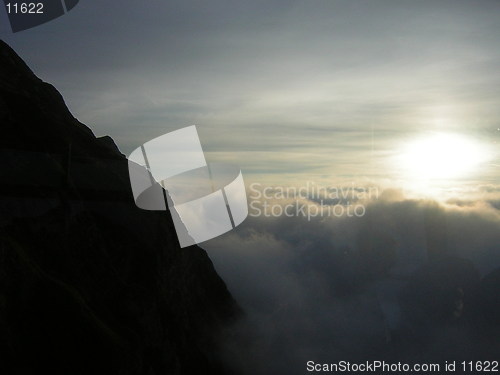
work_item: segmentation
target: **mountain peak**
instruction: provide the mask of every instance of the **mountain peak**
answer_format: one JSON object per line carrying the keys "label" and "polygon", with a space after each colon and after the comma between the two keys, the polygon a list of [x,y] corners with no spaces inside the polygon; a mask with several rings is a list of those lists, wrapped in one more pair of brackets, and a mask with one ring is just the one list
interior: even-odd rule
{"label": "mountain peak", "polygon": [[0,177],[0,286],[0,364],[5,373],[98,374],[224,374],[226,370],[216,354],[218,329],[238,315],[239,309],[204,250],[196,246],[180,249],[170,213],[139,210],[135,205],[129,182],[127,158],[120,154],[111,137],[96,138],[88,128],[73,117],[55,88],[39,79],[10,47],[0,41],[0,153],[3,162]]}

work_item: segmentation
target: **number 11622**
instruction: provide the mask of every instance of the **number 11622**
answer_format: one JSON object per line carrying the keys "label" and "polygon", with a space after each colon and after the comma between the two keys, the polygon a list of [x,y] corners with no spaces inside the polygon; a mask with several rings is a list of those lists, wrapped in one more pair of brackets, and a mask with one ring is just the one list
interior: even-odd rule
{"label": "number 11622", "polygon": [[42,3],[19,3],[16,2],[12,3],[7,3],[6,6],[8,15],[9,14],[43,14],[43,10],[44,4]]}

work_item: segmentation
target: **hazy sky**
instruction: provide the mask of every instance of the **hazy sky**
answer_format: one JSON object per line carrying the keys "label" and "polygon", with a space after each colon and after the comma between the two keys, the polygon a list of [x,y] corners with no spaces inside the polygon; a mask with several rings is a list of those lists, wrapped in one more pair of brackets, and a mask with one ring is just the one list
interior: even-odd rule
{"label": "hazy sky", "polygon": [[[359,179],[365,176],[398,178],[389,162],[405,142],[434,132],[459,133],[495,148],[500,136],[500,49],[500,1],[382,1],[157,1],[139,2],[129,0],[100,2],[81,0],[77,7],[63,17],[36,28],[15,34],[10,33],[3,11],[1,35],[27,62],[41,78],[54,84],[62,93],[75,116],[93,129],[96,135],[111,135],[126,155],[147,140],[181,127],[196,124],[205,149],[213,161],[225,160],[241,165],[248,178],[277,181],[296,179]],[[496,182],[496,160],[491,160],[479,178],[486,183]]]}

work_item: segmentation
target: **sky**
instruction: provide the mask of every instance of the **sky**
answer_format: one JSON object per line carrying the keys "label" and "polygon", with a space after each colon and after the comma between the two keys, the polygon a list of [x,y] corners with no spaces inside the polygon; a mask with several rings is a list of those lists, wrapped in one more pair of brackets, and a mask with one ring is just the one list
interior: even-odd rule
{"label": "sky", "polygon": [[500,137],[500,84],[498,39],[500,34],[500,3],[496,1],[266,1],[244,2],[218,1],[151,1],[141,5],[129,0],[106,3],[82,0],[71,12],[51,22],[23,32],[11,34],[3,13],[1,35],[26,61],[41,78],[53,84],[60,90],[73,114],[99,136],[110,135],[126,155],[142,143],[172,130],[196,123],[208,160],[231,162],[241,166],[248,182],[257,181],[272,184],[290,184],[313,180],[326,185],[349,181],[393,184],[404,177],[396,160],[405,144],[437,134],[458,134],[489,150],[491,155],[462,177],[476,184],[497,184],[498,155],[494,154]]}

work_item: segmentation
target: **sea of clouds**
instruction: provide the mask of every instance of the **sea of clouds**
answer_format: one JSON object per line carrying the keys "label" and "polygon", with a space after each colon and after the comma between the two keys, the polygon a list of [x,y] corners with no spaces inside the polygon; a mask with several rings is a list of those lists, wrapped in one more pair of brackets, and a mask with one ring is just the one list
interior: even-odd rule
{"label": "sea of clouds", "polygon": [[[365,206],[367,212],[362,216],[319,216],[308,218],[300,216],[251,216],[235,230],[203,244],[219,273],[245,312],[245,316],[227,334],[227,357],[235,366],[249,374],[304,374],[307,360],[330,362],[344,360],[361,361],[371,359],[415,362],[444,359],[467,360],[475,356],[486,356],[493,349],[488,335],[476,327],[483,309],[500,289],[500,285],[490,282],[500,271],[500,193],[494,186],[483,186],[469,199],[453,199],[443,202],[426,199],[408,199],[401,191],[388,189],[375,196],[367,196],[356,202]],[[294,197],[279,197],[269,203],[286,205],[298,200]],[[319,205],[318,199],[299,196],[300,205]],[[488,281],[490,296],[478,297]],[[496,321],[488,321],[485,330],[498,326]]]}

